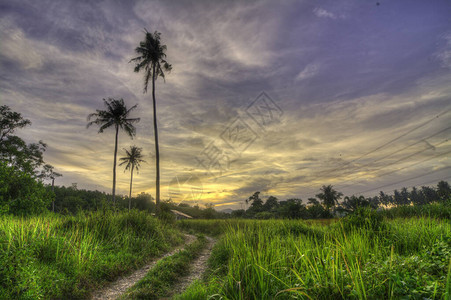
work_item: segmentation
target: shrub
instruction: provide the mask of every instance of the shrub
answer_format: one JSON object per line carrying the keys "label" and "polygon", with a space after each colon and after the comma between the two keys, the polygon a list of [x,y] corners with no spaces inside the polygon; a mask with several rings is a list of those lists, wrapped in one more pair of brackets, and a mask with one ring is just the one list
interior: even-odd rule
{"label": "shrub", "polygon": [[0,163],[0,213],[4,213],[9,212],[16,215],[24,215],[37,214],[43,212],[50,204],[54,195],[46,189],[42,183],[33,178],[30,174],[16,169],[15,167],[9,166],[5,163]]}
{"label": "shrub", "polygon": [[359,208],[353,213],[347,216],[342,220],[344,229],[347,230],[354,228],[361,228],[374,231],[380,231],[386,229],[386,224],[382,215],[378,214],[376,211],[369,208]]}

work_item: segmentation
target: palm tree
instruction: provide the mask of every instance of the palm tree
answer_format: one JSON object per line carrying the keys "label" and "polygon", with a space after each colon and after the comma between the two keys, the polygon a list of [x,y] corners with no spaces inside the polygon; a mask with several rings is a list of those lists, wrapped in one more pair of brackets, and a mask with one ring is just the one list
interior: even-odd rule
{"label": "palm tree", "polygon": [[[113,182],[112,193],[113,203],[115,204],[116,175],[117,150],[119,129],[124,130],[132,139],[136,134],[136,129],[132,124],[139,122],[140,118],[129,118],[130,112],[138,106],[136,104],[129,109],[127,109],[123,99],[117,99],[109,98],[103,100],[107,110],[96,110],[96,113],[89,114],[87,119],[88,121],[87,128],[94,124],[101,126],[100,127],[98,133],[103,133],[104,130],[114,125],[115,133],[114,164],[113,165]],[[93,121],[89,121],[93,118],[95,118]]]}
{"label": "palm tree", "polygon": [[144,71],[144,88],[143,92],[147,93],[148,84],[150,79],[152,80],[153,117],[155,144],[156,170],[156,212],[158,215],[160,203],[160,184],[159,151],[158,136],[156,112],[155,85],[156,80],[160,75],[164,81],[165,76],[164,71],[169,72],[173,67],[165,60],[167,47],[161,44],[160,37],[161,33],[156,31],[152,34],[145,29],[145,38],[134,51],[139,55],[129,61],[136,63],[134,70],[136,72]]}
{"label": "palm tree", "polygon": [[343,194],[334,190],[332,185],[328,185],[328,186],[323,185],[321,189],[320,188],[321,193],[317,194],[316,197],[322,200],[323,203],[327,210],[328,212],[330,209],[330,207],[335,206],[333,205],[338,204],[338,200],[343,196]]}
{"label": "palm tree", "polygon": [[146,161],[142,159],[143,156],[141,152],[142,150],[143,149],[135,146],[131,146],[129,151],[126,149],[124,149],[127,155],[119,159],[122,161],[119,165],[121,166],[125,164],[126,164],[126,166],[124,172],[127,170],[131,169],[130,191],[129,194],[129,212],[131,208],[131,200],[132,188],[133,174],[135,167],[137,171],[139,171],[140,163]]}

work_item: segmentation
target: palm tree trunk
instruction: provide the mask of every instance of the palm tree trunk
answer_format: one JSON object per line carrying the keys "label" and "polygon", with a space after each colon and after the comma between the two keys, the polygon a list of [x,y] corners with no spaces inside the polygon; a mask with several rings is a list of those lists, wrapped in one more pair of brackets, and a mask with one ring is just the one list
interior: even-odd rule
{"label": "palm tree trunk", "polygon": [[116,167],[117,155],[118,139],[118,135],[119,129],[118,125],[116,125],[115,144],[114,156],[113,175],[113,180],[112,197],[113,203],[116,207],[115,195],[116,183]]}
{"label": "palm tree trunk", "polygon": [[129,199],[129,212],[131,208],[131,201],[132,187],[133,173],[134,169],[134,165],[132,163],[131,176],[130,186]]}
{"label": "palm tree trunk", "polygon": [[[55,199],[53,199],[52,204],[52,211],[55,212]],[[54,182],[55,178],[52,178],[52,193],[54,193]]]}
{"label": "palm tree trunk", "polygon": [[156,66],[154,62],[153,66],[152,75],[152,91],[153,105],[154,127],[155,144],[156,164],[156,215],[160,214],[159,213],[160,207],[160,171],[159,162],[160,164],[159,155],[159,146],[158,139],[157,120],[156,109],[155,88],[156,70]]}

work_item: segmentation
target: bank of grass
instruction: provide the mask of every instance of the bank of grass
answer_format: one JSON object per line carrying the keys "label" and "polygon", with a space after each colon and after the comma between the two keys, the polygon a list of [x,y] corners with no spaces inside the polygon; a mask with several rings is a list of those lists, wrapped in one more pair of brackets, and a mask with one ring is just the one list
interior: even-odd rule
{"label": "bank of grass", "polygon": [[74,216],[64,216],[50,215],[25,218],[6,216],[0,217],[0,299],[86,299],[92,291],[119,277],[136,269],[152,258],[165,252],[174,246],[182,243],[183,237],[180,232],[143,212],[133,211],[117,213],[96,213]]}
{"label": "bank of grass", "polygon": [[207,243],[205,236],[199,236],[195,242],[186,246],[184,250],[182,250],[171,256],[166,257],[157,263],[146,275],[146,276],[137,283],[120,298],[122,299],[157,299],[171,295],[171,289],[181,276],[188,275],[190,268],[190,264],[200,253]]}
{"label": "bank of grass", "polygon": [[422,217],[426,217],[451,220],[451,200],[449,200],[445,203],[430,203],[432,204],[410,206],[406,205],[401,206],[383,210],[378,213],[385,217],[393,219],[396,218],[405,218]]}
{"label": "bank of grass", "polygon": [[[302,221],[288,221],[280,220],[239,222],[228,221],[223,234],[214,248],[209,264],[209,271],[204,280],[195,282],[177,299],[287,299],[291,298],[308,299],[396,299],[404,298],[417,299],[449,299],[451,286],[451,225],[449,220],[422,218],[387,220],[362,214],[362,218],[346,219],[327,226],[314,224],[310,225]],[[217,223],[212,222],[211,226],[216,227]],[[210,226],[205,221],[204,226]]]}

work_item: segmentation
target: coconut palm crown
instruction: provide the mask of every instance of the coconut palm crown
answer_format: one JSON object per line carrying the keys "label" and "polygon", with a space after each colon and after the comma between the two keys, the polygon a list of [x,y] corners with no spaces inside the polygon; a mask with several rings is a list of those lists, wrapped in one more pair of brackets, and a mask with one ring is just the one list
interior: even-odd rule
{"label": "coconut palm crown", "polygon": [[125,131],[132,139],[136,134],[136,129],[133,124],[139,122],[141,118],[130,118],[130,112],[138,106],[135,105],[128,109],[125,104],[123,99],[117,99],[109,98],[103,100],[106,110],[96,110],[96,113],[89,114],[87,119],[88,121],[87,128],[95,124],[99,126],[98,133],[103,133],[106,128],[114,127],[115,131],[115,146],[114,153],[113,176],[113,186],[112,191],[113,203],[115,203],[116,175],[117,150],[119,129]]}
{"label": "coconut palm crown", "polygon": [[119,166],[126,165],[125,168],[124,172],[127,170],[131,170],[130,190],[129,195],[129,211],[131,208],[131,199],[132,189],[133,173],[135,168],[138,173],[140,167],[140,163],[146,161],[144,160],[143,159],[142,150],[143,149],[136,146],[132,146],[131,145],[130,150],[124,149],[126,153],[126,156],[120,158],[121,164],[120,162]]}
{"label": "coconut palm crown", "polygon": [[166,53],[167,48],[166,45],[162,45],[160,38],[161,34],[158,32],[150,33],[145,28],[145,38],[134,51],[139,55],[129,61],[135,63],[134,71],[137,72],[144,71],[144,93],[147,93],[149,80],[152,80],[153,117],[154,125],[155,148],[156,166],[156,213],[159,214],[160,192],[160,162],[158,136],[155,90],[155,82],[158,77],[165,79],[165,72],[171,71],[172,67],[166,60]]}

